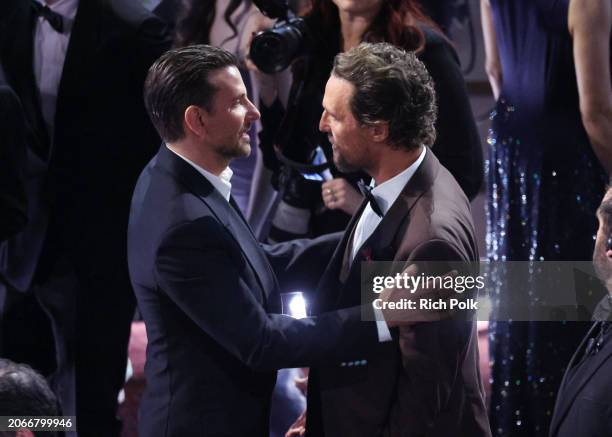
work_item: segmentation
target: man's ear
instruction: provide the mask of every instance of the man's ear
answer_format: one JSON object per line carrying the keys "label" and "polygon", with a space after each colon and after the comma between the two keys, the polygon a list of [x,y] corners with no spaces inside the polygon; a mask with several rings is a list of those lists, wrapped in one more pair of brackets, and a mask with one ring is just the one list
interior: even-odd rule
{"label": "man's ear", "polygon": [[206,111],[199,107],[194,105],[190,105],[185,109],[184,114],[184,122],[185,130],[191,132],[198,137],[204,137],[207,133],[207,116]]}
{"label": "man's ear", "polygon": [[389,123],[385,121],[376,121],[368,126],[371,138],[375,142],[386,142],[388,138],[389,134]]}

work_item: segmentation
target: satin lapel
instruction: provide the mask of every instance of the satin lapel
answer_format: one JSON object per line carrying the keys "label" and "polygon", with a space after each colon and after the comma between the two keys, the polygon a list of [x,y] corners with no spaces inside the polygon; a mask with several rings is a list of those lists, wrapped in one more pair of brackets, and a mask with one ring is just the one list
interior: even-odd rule
{"label": "satin lapel", "polygon": [[230,204],[234,209],[237,214],[241,219],[243,223],[244,223],[254,239],[256,239],[256,238],[250,227],[239,206],[232,195],[230,195],[230,199],[229,202]]}
{"label": "satin lapel", "polygon": [[429,149],[422,163],[417,170],[369,238],[364,242],[354,258],[349,275],[338,301],[341,306],[346,303],[355,304],[354,284],[359,282],[361,274],[360,266],[362,262],[371,260],[376,261],[394,261],[398,246],[409,223],[411,210],[421,196],[431,188],[439,167],[439,162]]}
{"label": "satin lapel", "polygon": [[[100,45],[103,34],[102,24],[103,12],[100,0],[80,0],[71,33],[58,90],[56,113],[56,126],[70,125],[72,114],[67,113],[68,103],[76,96],[83,94],[82,90],[89,86],[88,78],[93,77],[92,69],[92,59],[95,55]],[[95,101],[89,104],[96,105]],[[57,128],[56,132],[62,128]]]}
{"label": "satin lapel", "polygon": [[349,222],[341,240],[334,252],[327,267],[322,276],[317,288],[317,297],[313,306],[313,313],[318,314],[333,309],[336,302],[341,291],[341,285],[339,277],[345,252],[348,244],[358,220],[367,204],[364,200]]}
{"label": "satin lapel", "polygon": [[201,200],[209,206],[209,207],[218,218],[225,217],[225,225],[229,233],[236,242],[245,256],[258,279],[266,300],[270,292],[276,288],[276,282],[264,253],[248,226],[239,215],[237,211],[224,199],[218,191],[213,189],[213,192],[208,196],[199,196]]}
{"label": "satin lapel", "polygon": [[[246,248],[241,244],[241,248],[246,255],[247,248],[251,251],[250,258],[251,265],[255,270],[260,279],[266,298],[272,290],[279,289],[277,278],[272,268],[264,251],[239,207],[234,198],[230,195],[230,208],[234,213],[231,217],[237,216],[238,219],[232,228],[241,230],[239,232],[248,233],[250,239],[246,235],[238,240],[238,243],[246,241],[253,243],[256,247],[249,244]],[[222,204],[227,205],[227,201]],[[267,276],[263,273],[267,271]]]}
{"label": "satin lapel", "polygon": [[[589,365],[588,373],[584,375],[580,381],[573,381],[574,384],[566,385],[567,370],[564,376],[559,393],[557,411],[555,411],[553,423],[551,425],[552,435],[554,435],[558,427],[562,422],[575,399],[586,383],[590,380],[593,375],[605,362],[608,358],[612,356],[612,340],[608,339],[604,348],[589,359],[593,361]],[[587,335],[576,353],[570,362],[570,366],[574,364],[577,358],[584,349],[587,341],[599,327],[601,322],[594,324]],[[571,368],[568,365],[568,370]]]}
{"label": "satin lapel", "polygon": [[187,163],[166,148],[166,146],[162,146],[158,155],[160,164],[206,204],[216,217],[225,227],[230,235],[237,243],[252,269],[264,294],[263,299],[267,300],[269,293],[277,287],[276,280],[263,251],[245,221],[240,217],[239,212],[234,209],[211,184],[208,180]]}
{"label": "satin lapel", "polygon": [[28,144],[43,160],[48,161],[49,141],[40,106],[40,98],[34,74],[33,61],[33,40],[35,21],[29,1],[19,0],[14,2],[13,15],[7,20],[10,24],[10,36],[4,41],[0,57],[3,63],[8,82],[20,98],[29,128],[27,133],[34,138],[29,138]]}

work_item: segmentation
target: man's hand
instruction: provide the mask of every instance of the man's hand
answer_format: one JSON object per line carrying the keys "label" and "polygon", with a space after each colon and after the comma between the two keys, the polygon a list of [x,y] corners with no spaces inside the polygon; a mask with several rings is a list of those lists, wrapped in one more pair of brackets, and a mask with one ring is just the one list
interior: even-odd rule
{"label": "man's hand", "polygon": [[363,196],[348,183],[348,181],[343,178],[338,178],[322,183],[322,196],[325,206],[329,209],[339,209],[352,216],[357,210],[363,201]]}
{"label": "man's hand", "polygon": [[[452,313],[448,308],[448,302],[452,296],[457,298],[458,294],[452,289],[438,288],[422,286],[415,290],[403,288],[385,288],[380,295],[382,302],[382,312],[385,320],[389,328],[410,325],[422,322],[437,321],[449,318]],[[429,299],[435,302],[447,302],[446,309],[442,308],[437,309],[431,308],[425,309],[420,306],[421,299],[427,300]],[[401,275],[416,276],[418,272],[417,266],[411,263],[402,273]],[[399,309],[395,309],[392,304],[401,303],[405,303],[414,301],[412,309],[405,308]],[[447,278],[457,276],[457,271],[453,270],[442,275],[442,283]]]}
{"label": "man's hand", "polygon": [[304,436],[306,430],[305,425],[306,427],[306,409],[298,418],[291,426],[284,437],[291,437]]}
{"label": "man's hand", "polygon": [[296,377],[294,380],[296,388],[303,394],[301,395],[307,396],[307,388],[308,382],[309,368],[301,368],[302,377]]}

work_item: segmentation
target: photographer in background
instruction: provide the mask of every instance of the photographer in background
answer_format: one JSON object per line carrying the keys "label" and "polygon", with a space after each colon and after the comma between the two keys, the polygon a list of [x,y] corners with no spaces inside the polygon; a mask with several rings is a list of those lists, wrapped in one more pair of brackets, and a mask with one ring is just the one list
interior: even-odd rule
{"label": "photographer in background", "polygon": [[[377,0],[365,5],[358,5],[342,0],[314,0],[302,30],[306,55],[301,56],[292,63],[293,83],[286,108],[280,103],[270,77],[262,73],[255,75],[260,81],[260,105],[263,129],[259,139],[265,165],[275,173],[273,183],[279,191],[281,200],[273,220],[269,236],[272,241],[282,241],[302,236],[315,236],[344,229],[350,217],[363,199],[357,188],[357,182],[363,178],[363,174],[346,174],[338,171],[332,164],[326,170],[324,164],[331,163],[332,148],[325,134],[320,133],[317,128],[322,111],[321,103],[325,83],[329,75],[334,56],[363,42],[386,41],[407,50],[416,52],[434,79],[438,101],[437,139],[432,150],[457,180],[470,200],[477,194],[482,182],[482,152],[479,138],[456,54],[448,41],[433,22],[422,13],[416,0]],[[250,55],[256,65],[262,65],[256,58]],[[279,161],[276,150],[282,153]]]}

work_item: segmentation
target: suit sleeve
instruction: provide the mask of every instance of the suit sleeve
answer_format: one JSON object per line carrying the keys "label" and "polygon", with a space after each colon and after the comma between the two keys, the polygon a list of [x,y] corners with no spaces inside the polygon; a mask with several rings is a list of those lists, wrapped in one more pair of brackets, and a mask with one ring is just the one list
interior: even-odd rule
{"label": "suit sleeve", "polygon": [[343,232],[339,232],[325,235],[314,239],[298,239],[287,242],[270,245],[262,245],[280,284],[281,292],[286,292],[294,290],[312,291],[316,289],[317,285],[342,237]]}
{"label": "suit sleeve", "polygon": [[213,218],[205,217],[169,230],[156,253],[155,271],[160,288],[170,297],[175,304],[209,336],[249,367],[258,370],[267,370],[285,367],[298,367],[325,364],[362,356],[377,343],[374,323],[361,321],[361,307],[356,307],[331,313],[315,318],[298,319],[276,314],[268,314],[245,280],[244,271],[249,268],[240,257],[231,252],[225,230]]}
{"label": "suit sleeve", "polygon": [[421,55],[421,59],[434,80],[438,109],[436,125],[437,138],[432,149],[440,161],[450,172],[455,178],[467,196],[471,200],[477,195],[483,181],[483,157],[480,139],[473,115],[464,81],[455,52],[447,43],[437,37],[432,43],[428,43],[425,52]]}
{"label": "suit sleeve", "polygon": [[[453,390],[464,376],[462,372],[462,364],[466,357],[468,348],[473,347],[476,326],[473,321],[451,319],[435,322],[427,322],[399,328],[399,343],[404,371],[411,379],[421,381],[413,386],[416,392],[411,395],[422,399],[423,416],[429,419],[445,410]],[[451,243],[443,240],[431,240],[421,245],[414,250],[409,257],[409,261],[467,261],[466,257],[461,250]],[[478,369],[477,355],[474,369]],[[480,395],[474,392],[474,396]]]}

